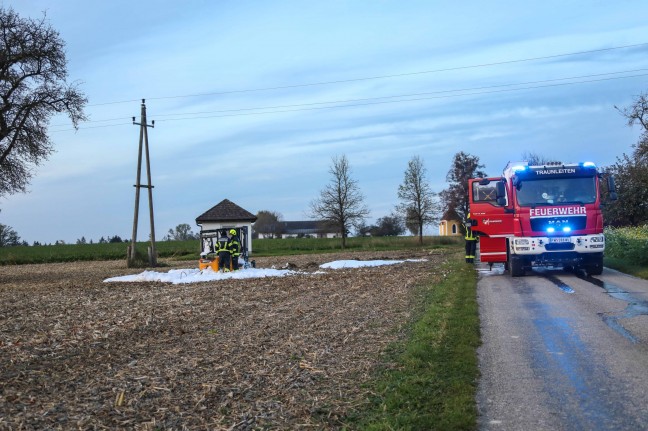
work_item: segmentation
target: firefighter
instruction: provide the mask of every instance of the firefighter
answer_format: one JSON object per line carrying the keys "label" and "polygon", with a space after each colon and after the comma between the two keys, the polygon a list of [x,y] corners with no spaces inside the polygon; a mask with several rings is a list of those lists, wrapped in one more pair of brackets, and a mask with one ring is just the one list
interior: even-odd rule
{"label": "firefighter", "polygon": [[240,255],[240,251],[241,247],[239,238],[235,229],[230,229],[228,233],[228,240],[227,247],[231,257],[232,263],[232,270],[238,270],[238,259]]}
{"label": "firefighter", "polygon": [[465,229],[465,259],[466,263],[473,263],[475,258],[476,250],[476,243],[477,239],[472,231],[472,221],[470,217],[470,213],[468,213],[467,219],[464,225]]}
{"label": "firefighter", "polygon": [[230,272],[230,252],[228,246],[228,238],[224,231],[221,236],[216,243],[215,248],[219,258],[219,271],[224,272]]}

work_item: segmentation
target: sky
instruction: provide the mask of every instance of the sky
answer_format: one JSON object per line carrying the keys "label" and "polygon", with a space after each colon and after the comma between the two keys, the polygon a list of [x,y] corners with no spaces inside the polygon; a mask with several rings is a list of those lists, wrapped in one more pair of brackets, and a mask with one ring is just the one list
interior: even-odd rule
{"label": "sky", "polygon": [[[393,212],[408,163],[415,155],[422,159],[432,191],[443,191],[454,155],[461,151],[478,157],[489,175],[499,175],[506,164],[529,152],[568,162],[592,161],[601,166],[612,165],[618,156],[631,153],[641,131],[628,125],[616,107],[628,107],[648,86],[648,2],[638,0],[517,2],[395,1],[176,1],[0,0],[24,17],[46,18],[66,43],[69,82],[77,82],[88,98],[87,121],[75,132],[66,116],[52,118],[49,131],[57,152],[37,168],[28,193],[0,197],[0,222],[13,228],[28,244],[98,240],[116,235],[130,240],[133,226],[139,130],[132,117],[140,122],[141,100],[146,99],[147,120],[156,122],[148,131],[156,239],[161,240],[169,230],[186,222],[197,233],[196,217],[226,198],[254,214],[263,209],[280,213],[285,221],[309,220],[309,205],[331,180],[332,158],[345,155],[370,212],[368,224]],[[147,194],[141,193],[138,240],[147,240],[150,232]]]}
{"label": "sky", "polygon": [[[173,284],[184,284],[232,279],[278,277],[282,277],[300,274],[305,274],[302,272],[291,270],[271,268],[247,268],[235,271],[227,272],[217,272],[208,267],[203,270],[192,268],[171,270],[167,272],[150,271],[148,270],[138,274],[119,276],[106,279],[103,282],[148,282],[155,281]],[[405,260],[371,260],[367,261],[349,260],[341,260],[328,262],[319,266],[322,270],[355,269],[365,267],[373,267],[398,264],[406,262],[423,262],[428,261],[425,259],[409,259]],[[321,270],[314,273],[305,273],[315,275],[326,272]]]}

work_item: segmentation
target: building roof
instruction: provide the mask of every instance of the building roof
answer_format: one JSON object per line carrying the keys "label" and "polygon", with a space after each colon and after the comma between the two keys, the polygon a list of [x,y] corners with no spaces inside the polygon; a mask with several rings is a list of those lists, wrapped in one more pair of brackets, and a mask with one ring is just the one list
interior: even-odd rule
{"label": "building roof", "polygon": [[279,226],[281,226],[281,231],[285,233],[292,234],[309,234],[323,232],[334,232],[335,228],[325,222],[321,221],[314,221],[310,220],[308,221],[287,221],[279,222]]}
{"label": "building roof", "polygon": [[453,208],[448,208],[444,213],[441,219],[441,220],[452,221],[461,221],[461,219],[457,213]]}
{"label": "building roof", "polygon": [[243,222],[253,222],[257,220],[256,216],[227,199],[225,199],[196,218],[196,224],[207,222],[242,221]]}

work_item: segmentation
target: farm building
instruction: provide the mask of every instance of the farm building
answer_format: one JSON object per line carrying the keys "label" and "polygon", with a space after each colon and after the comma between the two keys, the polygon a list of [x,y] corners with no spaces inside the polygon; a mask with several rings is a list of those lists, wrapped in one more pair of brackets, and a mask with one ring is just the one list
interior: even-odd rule
{"label": "farm building", "polygon": [[266,238],[271,238],[275,237],[282,238],[335,238],[339,236],[339,234],[336,227],[321,221],[281,221],[277,223],[276,233],[270,234],[259,233],[259,239]]}
{"label": "farm building", "polygon": [[196,218],[196,224],[200,226],[201,232],[210,230],[221,229],[242,228],[247,230],[245,237],[247,244],[241,246],[246,246],[248,251],[252,253],[252,224],[257,218],[255,215],[244,209],[227,199],[225,199]]}

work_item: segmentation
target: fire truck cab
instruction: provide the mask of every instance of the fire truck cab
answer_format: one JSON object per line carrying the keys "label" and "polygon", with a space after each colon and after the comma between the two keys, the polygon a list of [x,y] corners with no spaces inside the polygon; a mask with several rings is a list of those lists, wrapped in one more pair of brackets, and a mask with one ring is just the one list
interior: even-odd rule
{"label": "fire truck cab", "polygon": [[[479,237],[480,248],[479,257],[481,262],[493,263],[502,262],[513,277],[522,276],[534,266],[559,266],[584,269],[589,275],[600,275],[603,269],[603,254],[605,247],[601,206],[600,173],[594,164],[589,162],[571,164],[555,163],[533,166],[525,162],[507,164],[501,177],[469,179],[469,197],[472,229]],[[613,181],[610,176],[608,187],[611,199],[615,199]]]}

